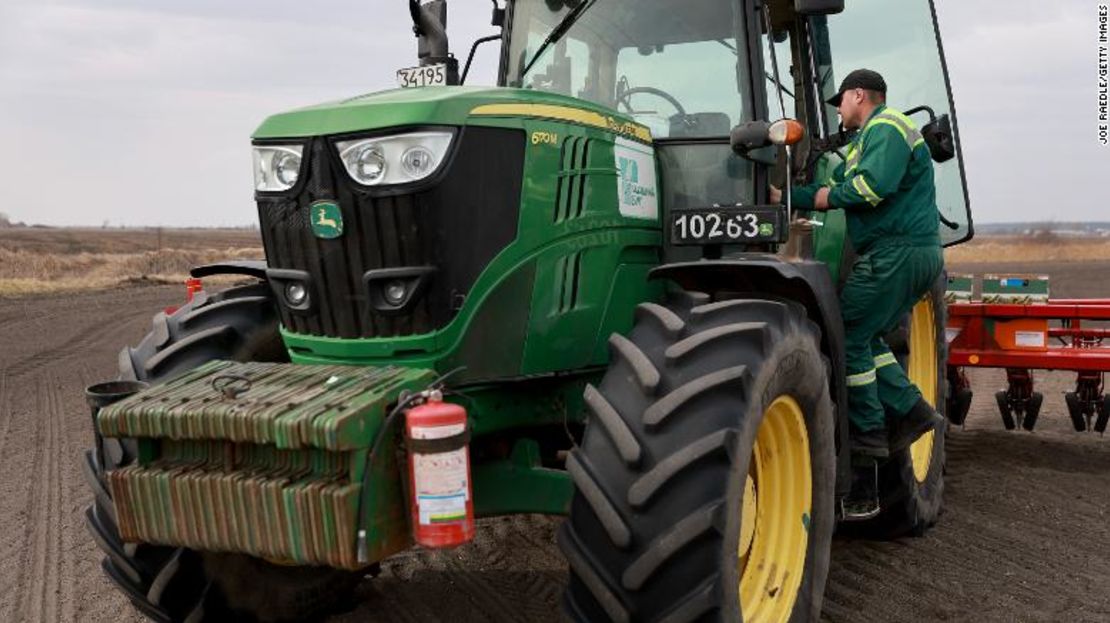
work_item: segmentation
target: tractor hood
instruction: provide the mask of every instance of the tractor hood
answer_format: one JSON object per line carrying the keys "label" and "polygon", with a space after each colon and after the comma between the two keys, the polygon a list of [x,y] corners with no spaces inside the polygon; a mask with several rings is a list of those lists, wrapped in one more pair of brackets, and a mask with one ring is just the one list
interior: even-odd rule
{"label": "tractor hood", "polygon": [[626,116],[599,105],[566,96],[525,89],[484,87],[448,86],[383,91],[277,114],[267,118],[252,136],[256,139],[292,138],[339,134],[390,127],[431,124],[462,126],[477,108],[482,115],[516,116],[548,116],[542,110],[576,111],[589,117],[580,121],[589,125],[604,124],[622,133],[646,138],[646,130]]}

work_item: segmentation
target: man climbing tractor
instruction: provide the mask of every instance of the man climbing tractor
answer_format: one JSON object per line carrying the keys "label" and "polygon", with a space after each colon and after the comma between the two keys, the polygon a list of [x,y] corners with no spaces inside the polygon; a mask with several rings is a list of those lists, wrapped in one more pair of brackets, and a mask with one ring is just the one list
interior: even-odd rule
{"label": "man climbing tractor", "polygon": [[945,420],[923,399],[920,390],[912,384],[883,337],[895,329],[940,276],[943,266],[932,159],[921,133],[907,116],[886,106],[887,83],[878,72],[860,68],[846,75],[837,93],[826,101],[837,108],[844,128],[858,131],[848,150],[847,159],[837,167],[830,178],[792,189],[795,208],[820,210],[843,209],[847,215],[848,236],[858,255],[840,296],[845,330],[851,449],[854,471],[852,492],[843,502],[844,519],[869,519],[880,513],[877,460],[886,459],[892,450],[902,450],[925,433],[943,425]]}

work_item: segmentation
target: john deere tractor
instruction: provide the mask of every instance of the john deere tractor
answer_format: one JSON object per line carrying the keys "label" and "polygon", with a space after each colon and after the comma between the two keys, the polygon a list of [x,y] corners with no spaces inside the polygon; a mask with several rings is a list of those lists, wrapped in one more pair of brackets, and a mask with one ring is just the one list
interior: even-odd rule
{"label": "john deere tractor", "polygon": [[[108,576],[145,615],[167,622],[240,615],[263,620],[306,619],[327,613],[385,558],[410,548],[423,525],[515,513],[567,515],[557,535],[570,575],[562,607],[578,621],[802,621],[820,614],[833,533],[849,483],[843,335],[837,292],[854,259],[842,212],[807,213],[770,200],[770,188],[825,178],[848,140],[827,100],[849,70],[865,66],[887,76],[890,104],[916,118],[934,156],[942,239],[952,245],[972,236],[955,116],[932,0],[508,0],[492,17],[501,47],[497,87],[463,86],[468,71],[447,49],[445,0],[411,1],[419,65],[398,71],[399,88],[273,115],[253,135],[256,200],[266,259],[199,266],[193,276],[240,275],[247,284],[196,297],[172,314],[156,313],[151,333],[119,355],[120,380],[91,389],[96,440],[84,463],[95,498],[85,514]],[[851,529],[876,539],[921,533],[936,521],[943,490],[944,434],[938,429],[892,457],[880,469],[882,514]],[[943,283],[887,338],[926,398],[942,410],[945,403]],[[469,460],[468,487],[455,503],[414,495],[413,458],[462,449]],[[465,408],[465,420],[447,434],[419,436],[402,423],[417,407],[438,402]]]}

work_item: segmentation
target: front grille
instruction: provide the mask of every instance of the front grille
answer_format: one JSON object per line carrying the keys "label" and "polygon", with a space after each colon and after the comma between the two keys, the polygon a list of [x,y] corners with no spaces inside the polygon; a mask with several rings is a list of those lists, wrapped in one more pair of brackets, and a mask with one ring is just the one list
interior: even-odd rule
{"label": "front grille", "polygon": [[[426,333],[445,326],[454,317],[477,277],[495,255],[516,238],[524,154],[524,134],[517,130],[470,127],[461,129],[443,175],[435,183],[401,194],[386,190],[369,190],[356,185],[342,168],[330,139],[315,138],[305,146],[306,168],[294,196],[258,196],[261,230],[269,267],[307,272],[315,304],[306,312],[280,305],[282,324],[294,333],[347,338],[391,337]],[[370,269],[434,266],[428,288],[404,314],[398,315],[376,311],[362,276]],[[336,239],[320,239],[313,234],[309,210],[313,202],[326,199],[338,202],[344,223],[344,234]]]}

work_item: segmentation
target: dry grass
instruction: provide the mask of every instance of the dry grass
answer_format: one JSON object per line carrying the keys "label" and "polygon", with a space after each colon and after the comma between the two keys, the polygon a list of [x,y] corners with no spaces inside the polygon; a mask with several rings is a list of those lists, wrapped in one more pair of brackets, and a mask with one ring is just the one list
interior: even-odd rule
{"label": "dry grass", "polygon": [[229,230],[153,230],[0,229],[0,297],[104,288],[135,282],[154,283],[183,283],[191,267],[221,260],[263,258],[263,253],[257,232]]}
{"label": "dry grass", "polygon": [[967,243],[947,249],[945,255],[947,264],[963,264],[1009,262],[1034,262],[1087,261],[1110,260],[1110,239],[1093,237],[1085,238],[1062,237],[1049,234],[1029,237],[1009,236],[980,236]]}
{"label": "dry grass", "polygon": [[[182,283],[191,267],[220,260],[263,258],[259,232],[251,230],[24,228],[0,228],[0,297],[109,287],[133,282]],[[1102,238],[1072,238],[1043,234],[1030,237],[1004,236],[982,236],[946,251],[947,263],[961,265],[991,262],[1045,262],[1110,260],[1110,240]]]}

